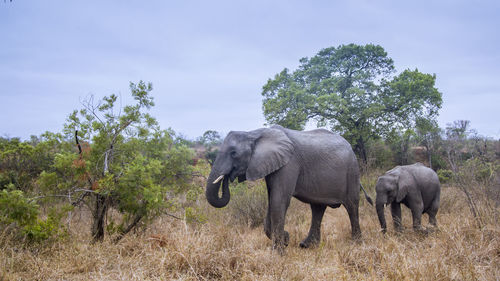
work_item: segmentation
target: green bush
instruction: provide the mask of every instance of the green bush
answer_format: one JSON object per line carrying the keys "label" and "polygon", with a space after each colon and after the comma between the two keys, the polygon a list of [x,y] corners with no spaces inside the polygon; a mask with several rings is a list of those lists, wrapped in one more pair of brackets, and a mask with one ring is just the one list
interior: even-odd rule
{"label": "green bush", "polygon": [[[92,214],[92,223],[91,234],[94,242],[103,240],[107,229],[118,234],[117,241],[131,231],[146,225],[166,211],[171,211],[180,196],[192,188],[193,169],[192,162],[194,151],[187,146],[190,142],[175,135],[173,129],[161,130],[158,121],[147,112],[154,104],[151,94],[152,84],[141,81],[137,84],[130,83],[131,94],[135,101],[133,105],[121,106],[116,95],[112,94],[95,103],[93,98],[87,99],[85,108],[73,111],[68,117],[64,130],[67,137],[79,139],[79,153],[59,154],[54,160],[54,173],[45,173],[40,177],[39,184],[47,190],[58,190],[57,194],[72,194],[76,198],[83,198],[83,203],[89,204]],[[118,211],[120,216],[107,217],[107,212],[112,209]],[[87,192],[89,196],[81,195]],[[111,224],[110,228],[105,226]]]}
{"label": "green bush", "polygon": [[450,170],[445,169],[441,169],[437,171],[437,172],[439,179],[440,183],[448,183],[453,177],[453,172]]}
{"label": "green bush", "polygon": [[17,189],[27,192],[28,194],[32,192],[34,187],[33,183],[42,171],[51,172],[54,159],[58,152],[69,151],[73,152],[73,144],[64,140],[61,134],[56,134],[47,132],[38,137],[32,136],[30,141],[22,141],[18,138],[4,138],[0,137],[0,189],[4,189],[9,184],[14,184]]}
{"label": "green bush", "polygon": [[50,239],[55,239],[64,233],[64,232],[60,225],[61,218],[72,208],[70,207],[65,207],[60,210],[53,208],[49,211],[48,217],[45,219],[39,219],[39,206],[31,200],[25,196],[23,192],[19,190],[12,190],[12,185],[10,188],[0,191],[0,226],[11,229],[12,232],[19,236],[25,237],[30,242],[41,242]]}
{"label": "green bush", "polygon": [[185,219],[187,223],[205,223],[208,219],[207,217],[200,208],[195,206],[196,207],[187,207],[184,209],[185,213]]}
{"label": "green bush", "polygon": [[54,219],[49,217],[45,220],[37,219],[35,223],[30,225],[25,226],[22,231],[28,240],[32,242],[39,242],[47,240],[51,238],[56,238],[60,232],[59,225],[59,221],[54,220]]}
{"label": "green bush", "polygon": [[438,170],[445,169],[447,166],[448,165],[445,158],[441,155],[437,153],[432,153],[431,155],[432,167],[434,170]]}
{"label": "green bush", "polygon": [[24,195],[24,193],[20,190],[13,190],[12,186],[8,187],[10,188],[0,191],[0,224],[6,226],[14,224],[18,227],[23,227],[35,224],[38,216],[38,206],[34,202],[30,202]]}
{"label": "green bush", "polygon": [[228,207],[231,217],[231,222],[238,224],[242,224],[254,228],[263,224],[267,208],[267,192],[264,184],[260,183],[252,187],[248,187],[246,183],[239,183],[237,186],[233,188],[231,201]]}

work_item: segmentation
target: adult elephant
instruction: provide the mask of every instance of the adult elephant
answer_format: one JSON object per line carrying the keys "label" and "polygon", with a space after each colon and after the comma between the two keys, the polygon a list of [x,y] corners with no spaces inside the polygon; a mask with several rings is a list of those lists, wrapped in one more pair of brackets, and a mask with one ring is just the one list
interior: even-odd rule
{"label": "adult elephant", "polygon": [[[219,208],[226,206],[231,198],[228,184],[238,178],[239,182],[246,180],[256,180],[265,177],[268,193],[268,210],[264,225],[265,233],[273,242],[273,247],[281,253],[288,244],[289,234],[284,229],[285,215],[292,196],[303,202],[310,204],[312,212],[312,221],[308,236],[299,245],[306,248],[316,244],[320,241],[320,228],[323,215],[327,206],[337,208],[343,205],[347,210],[351,223],[352,237],[357,238],[361,236],[358,213],[360,181],[358,163],[350,145],[344,138],[324,129],[320,129],[309,131],[297,131],[284,128],[280,126],[274,126],[270,128],[263,128],[248,132],[238,131],[233,131],[228,134],[219,151],[207,181],[206,194],[207,201],[213,206]],[[222,179],[222,196],[219,198],[220,183]],[[367,199],[371,204],[371,198],[365,193]]]}
{"label": "adult elephant", "polygon": [[382,230],[385,234],[387,228],[384,213],[384,204],[391,205],[391,212],[395,229],[400,232],[403,228],[401,222],[401,202],[411,210],[413,219],[413,228],[417,231],[422,231],[421,222],[421,217],[423,213],[427,213],[429,217],[429,223],[435,227],[437,226],[436,215],[438,211],[440,199],[440,184],[437,174],[431,169],[420,163],[410,165],[398,166],[390,170],[378,178],[376,185],[376,209]]}

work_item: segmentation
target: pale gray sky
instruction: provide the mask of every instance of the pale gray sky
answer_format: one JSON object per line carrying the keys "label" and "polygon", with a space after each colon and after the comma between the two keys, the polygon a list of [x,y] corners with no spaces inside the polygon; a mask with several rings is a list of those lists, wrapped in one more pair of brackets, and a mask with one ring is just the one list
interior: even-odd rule
{"label": "pale gray sky", "polygon": [[226,133],[231,130],[249,130],[264,126],[261,90],[266,81],[284,68],[294,69],[302,57],[315,55],[320,49],[348,43],[381,45],[394,60],[398,72],[410,68],[437,75],[437,87],[443,94],[444,103],[438,120],[441,126],[458,119],[467,119],[480,134],[500,138],[500,31],[500,1],[385,1],[102,1],[0,1],[0,135],[25,138],[47,131],[59,132],[70,111],[81,107],[80,100],[91,94],[101,97],[113,93],[121,94],[126,104],[129,95],[128,82],[141,80],[153,82],[155,106],[151,113],[157,118],[163,128],[170,127],[188,137],[195,138],[210,129]]}

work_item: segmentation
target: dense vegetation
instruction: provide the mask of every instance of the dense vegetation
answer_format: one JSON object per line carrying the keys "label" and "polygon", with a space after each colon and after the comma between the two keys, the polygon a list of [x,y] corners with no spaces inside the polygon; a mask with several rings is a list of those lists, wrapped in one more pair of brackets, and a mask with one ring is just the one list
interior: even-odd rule
{"label": "dense vegetation", "polygon": [[[112,94],[96,102],[92,96],[85,101],[82,109],[76,110],[69,115],[62,134],[47,133],[39,137],[33,137],[28,141],[22,142],[18,139],[1,139],[0,178],[2,186],[3,215],[0,221],[4,226],[19,227],[25,229],[21,233],[29,233],[34,224],[40,224],[36,218],[36,203],[59,207],[59,213],[71,211],[73,207],[84,205],[90,210],[92,217],[90,230],[94,241],[102,240],[106,232],[115,236],[116,241],[135,228],[148,222],[167,211],[174,211],[178,207],[177,196],[182,193],[199,191],[200,187],[194,188],[191,181],[197,173],[192,165],[193,151],[177,138],[172,130],[161,130],[154,118],[144,112],[154,105],[150,92],[153,85],[142,82],[130,84],[131,94],[137,104],[116,108],[117,96]],[[35,210],[27,218],[16,214],[25,212],[20,209]],[[117,217],[107,216],[110,209],[121,214]],[[48,238],[50,233],[39,233]]]}
{"label": "dense vegetation", "polygon": [[[500,141],[478,135],[467,120],[458,120],[442,129],[437,125],[436,117],[442,102],[441,95],[434,86],[436,76],[408,69],[393,77],[393,62],[379,45],[350,45],[324,49],[312,58],[304,58],[296,71],[283,70],[263,87],[263,108],[267,122],[301,130],[311,120],[338,132],[351,142],[360,160],[363,184],[373,196],[376,177],[396,165],[422,162],[437,171],[444,188],[438,222],[442,231],[425,238],[412,233],[406,238],[397,235],[381,236],[373,209],[361,203],[361,226],[366,235],[362,245],[351,243],[347,236],[349,223],[341,209],[327,212],[323,230],[325,239],[317,249],[299,250],[293,240],[285,257],[275,257],[261,229],[253,229],[261,225],[267,206],[267,196],[263,181],[233,184],[233,198],[227,208],[216,210],[207,206],[203,194],[205,180],[223,137],[217,131],[209,130],[194,141],[179,136],[171,129],[162,129],[148,110],[154,106],[151,83],[129,83],[133,104],[120,107],[116,94],[97,99],[92,96],[83,102],[81,108],[69,113],[62,132],[49,132],[23,140],[16,138],[0,138],[0,258],[0,279],[55,279],[72,276],[76,279],[218,279],[328,279],[329,274],[339,274],[345,279],[380,278],[401,280],[410,271],[416,279],[499,279],[499,269]],[[286,226],[294,239],[304,236],[309,210],[294,200]],[[427,255],[425,248],[436,248],[435,243],[445,243],[435,249],[431,258],[439,268],[428,268],[434,263],[422,261]],[[121,266],[130,267],[133,263],[145,272],[112,272]],[[92,275],[104,268],[113,268],[108,275]],[[28,262],[38,263],[39,271],[34,272]],[[437,263],[444,256],[452,265]],[[66,269],[49,271],[57,264]],[[83,261],[70,257],[74,251]],[[148,265],[162,259],[159,267]]]}

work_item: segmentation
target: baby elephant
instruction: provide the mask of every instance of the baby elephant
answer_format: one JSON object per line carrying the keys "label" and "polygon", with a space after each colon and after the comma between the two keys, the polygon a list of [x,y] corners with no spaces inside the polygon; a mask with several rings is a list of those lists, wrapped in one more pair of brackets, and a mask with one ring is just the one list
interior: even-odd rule
{"label": "baby elephant", "polygon": [[412,165],[398,166],[379,177],[376,186],[376,209],[383,233],[386,233],[386,223],[384,213],[384,204],[391,205],[391,211],[395,229],[400,232],[403,228],[401,224],[401,202],[411,210],[413,219],[413,228],[417,231],[422,231],[421,220],[422,213],[427,213],[429,217],[429,223],[436,227],[436,214],[438,211],[440,199],[440,183],[437,175],[432,169],[425,167],[422,163],[417,163]]}

